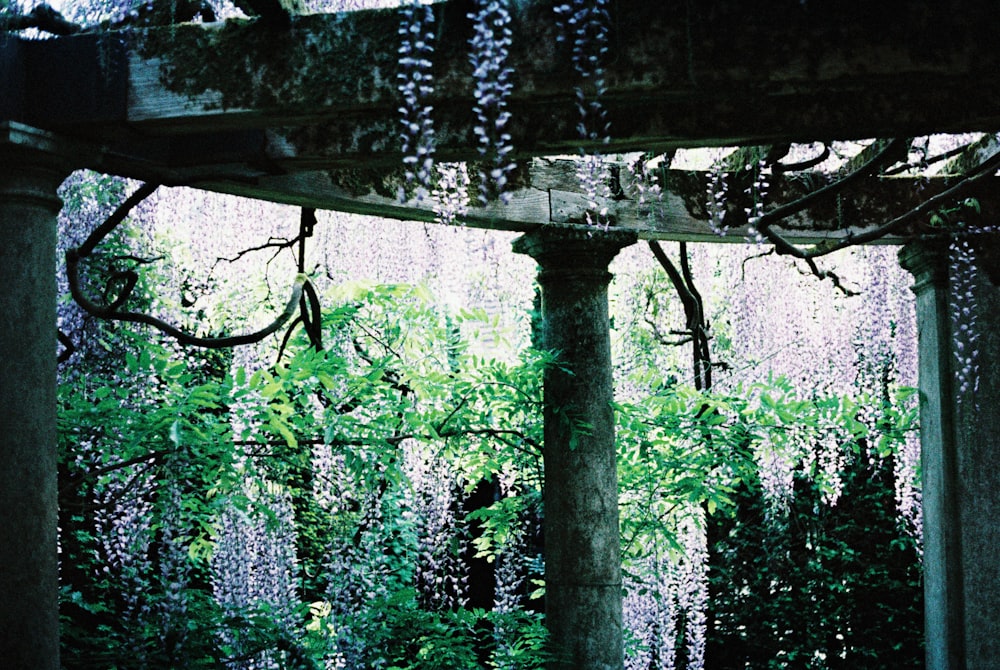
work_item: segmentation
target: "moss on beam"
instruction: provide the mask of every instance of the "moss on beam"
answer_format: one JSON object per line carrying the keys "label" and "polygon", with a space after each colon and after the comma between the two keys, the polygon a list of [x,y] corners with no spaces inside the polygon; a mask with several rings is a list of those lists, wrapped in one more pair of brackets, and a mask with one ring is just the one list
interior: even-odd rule
{"label": "moss on beam", "polygon": [[282,116],[327,114],[338,108],[358,109],[395,103],[396,50],[387,44],[385,34],[391,27],[393,39],[399,20],[392,10],[373,10],[348,14],[295,16],[287,29],[271,27],[256,20],[231,20],[215,25],[190,24],[144,30],[134,36],[135,51],[141,58],[158,63],[161,84],[173,93],[196,98],[211,90],[219,95],[216,102],[209,109],[247,109],[266,114],[268,110],[281,110]]}
{"label": "moss on beam", "polygon": [[[640,0],[618,0],[612,7],[611,39],[606,71],[608,110],[616,149],[728,143],[750,143],[923,134],[932,131],[977,130],[1000,123],[1000,89],[992,75],[1000,66],[1000,46],[991,36],[1000,30],[1000,17],[986,0],[962,0],[960,11],[928,0],[875,5],[859,17],[848,0],[761,3],[709,0],[684,6]],[[355,124],[361,133],[387,134],[397,116],[396,70],[399,10],[370,10],[339,14],[293,17],[286,29],[256,21],[230,21],[220,25],[192,24],[146,30],[135,35],[133,68],[157,67],[156,83],[190,104],[151,109],[135,122],[168,123],[226,110],[274,120],[277,126],[325,125],[325,135],[344,135]],[[551,0],[513,3],[511,63],[514,73],[512,132],[516,149],[531,154],[552,153],[578,144],[571,45],[558,42]],[[470,1],[436,4],[433,106],[442,152],[466,156],[476,146],[472,126],[473,85],[468,55]],[[150,85],[136,95],[157,95]],[[353,146],[341,137],[335,146]]]}

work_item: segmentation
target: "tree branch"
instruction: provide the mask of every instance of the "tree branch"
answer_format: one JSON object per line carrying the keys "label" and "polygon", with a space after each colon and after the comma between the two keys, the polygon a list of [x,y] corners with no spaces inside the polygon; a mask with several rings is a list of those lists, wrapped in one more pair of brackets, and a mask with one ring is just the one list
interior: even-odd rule
{"label": "tree branch", "polygon": [[[696,390],[706,390],[711,388],[713,363],[709,343],[708,326],[705,322],[703,300],[695,284],[691,270],[686,242],[680,242],[681,268],[679,272],[657,241],[651,239],[648,244],[655,257],[667,274],[682,303],[685,313],[687,329],[686,333],[673,333],[688,336],[674,344],[692,343],[692,364]],[[668,343],[660,334],[657,325],[647,318],[647,322],[653,327],[655,336],[663,343]]]}
{"label": "tree branch", "polygon": [[792,202],[781,206],[757,218],[750,223],[775,246],[779,253],[788,254],[800,257],[801,250],[770,229],[782,220],[803,211],[822,199],[839,193],[855,182],[875,172],[907,145],[903,140],[894,139],[873,157],[853,172]]}
{"label": "tree branch", "polygon": [[[758,223],[758,229],[767,239],[773,243],[778,253],[785,254],[808,261],[848,247],[875,241],[924,216],[928,216],[943,207],[950,205],[980,182],[992,176],[1000,166],[1000,153],[983,163],[972,173],[950,188],[924,201],[920,205],[872,230],[815,245],[811,248],[804,249],[789,242],[769,227],[779,221],[771,219],[763,230]],[[764,216],[769,217],[779,209]]]}

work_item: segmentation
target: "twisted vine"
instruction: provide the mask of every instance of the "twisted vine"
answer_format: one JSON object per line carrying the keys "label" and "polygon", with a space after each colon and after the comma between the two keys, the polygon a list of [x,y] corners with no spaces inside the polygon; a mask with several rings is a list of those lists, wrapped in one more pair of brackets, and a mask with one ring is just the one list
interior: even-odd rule
{"label": "twisted vine", "polygon": [[[94,230],[80,246],[67,250],[65,257],[68,284],[74,301],[90,315],[105,320],[145,324],[154,328],[184,345],[212,349],[226,348],[256,343],[281,329],[293,317],[298,307],[300,314],[289,330],[299,323],[303,323],[311,344],[317,349],[321,348],[320,307],[316,291],[303,271],[304,259],[304,236],[300,235],[299,272],[293,283],[290,297],[284,309],[270,324],[254,332],[238,335],[218,337],[201,337],[193,335],[163,320],[149,314],[123,309],[131,297],[140,277],[134,270],[116,271],[106,280],[103,295],[104,304],[100,304],[87,296],[82,288],[79,275],[80,263],[92,255],[100,243],[124,221],[131,210],[157,190],[159,184],[145,183],[125,199],[104,222]],[[301,229],[310,231],[315,221],[314,209],[303,209]],[[282,348],[290,335],[286,334]]]}

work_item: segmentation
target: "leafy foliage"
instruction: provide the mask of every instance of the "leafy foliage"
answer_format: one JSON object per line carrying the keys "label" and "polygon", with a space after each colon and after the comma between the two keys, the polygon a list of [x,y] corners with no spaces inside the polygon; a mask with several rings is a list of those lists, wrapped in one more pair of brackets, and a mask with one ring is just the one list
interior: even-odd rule
{"label": "leafy foliage", "polygon": [[[477,358],[460,335],[462,323],[476,321],[476,314],[461,315],[451,330],[414,287],[349,285],[339,290],[339,306],[325,313],[327,350],[315,351],[304,339],[288,347],[289,356],[273,368],[247,373],[222,360],[212,362],[117,332],[115,353],[125,363],[102,381],[92,374],[88,385],[66,384],[60,389],[63,510],[63,613],[67,663],[75,667],[139,667],[148,662],[197,667],[240,666],[251,659],[295,667],[336,660],[369,667],[475,667],[495,644],[493,614],[463,608],[460,581],[447,603],[432,592],[448,574],[460,569],[461,551],[457,544],[427,550],[418,464],[427,460],[453,474],[458,500],[479,480],[524,471],[526,482],[537,481],[538,388],[544,357],[531,356],[516,364]],[[219,563],[232,510],[265,519],[264,534],[281,522],[273,496],[288,498],[294,511],[296,563],[271,566],[294,580],[292,591],[263,600],[265,591],[250,591],[241,610],[218,603],[226,580],[250,567]],[[538,618],[511,613],[505,623],[510,636],[504,652],[522,657],[512,667],[535,667],[542,643]],[[507,535],[506,515],[491,523],[492,551],[499,549]],[[175,561],[177,547],[183,548],[182,565]],[[108,522],[95,528],[93,515]],[[256,580],[289,578],[257,575]]]}
{"label": "leafy foliage", "polygon": [[[252,366],[244,354],[186,352],[121,326],[91,326],[101,357],[77,357],[60,390],[64,657],[68,667],[468,667],[533,668],[545,661],[541,606],[545,584],[540,565],[541,473],[541,375],[559,357],[531,350],[485,357],[475,338],[486,332],[495,352],[504,344],[484,311],[442,313],[420,286],[352,282],[332,289],[323,297],[323,349],[299,335],[281,352],[265,349]],[[834,667],[839,659],[903,658],[914,649],[888,645],[889,639],[919,639],[918,620],[907,599],[920,579],[913,544],[891,516],[891,460],[916,420],[904,394],[892,399],[801,392],[780,378],[703,394],[678,383],[679,368],[662,365],[661,343],[647,334],[626,384],[633,390],[617,406],[629,668],[700,667],[700,661]],[[855,610],[864,589],[896,617],[866,638]],[[96,269],[132,263],[134,233],[125,227],[103,249]],[[812,635],[787,626],[816,603],[795,600],[803,592],[823,603]],[[778,642],[768,649],[746,646],[744,616]],[[99,187],[70,204],[107,208]],[[878,506],[863,535],[852,512]],[[472,602],[472,586],[485,579],[495,586]],[[135,297],[163,309],[141,285]],[[863,544],[872,538],[893,548],[889,553]],[[748,598],[772,588],[783,598]],[[745,654],[739,659],[717,656],[720,648]],[[487,503],[471,502],[485,490]]]}
{"label": "leafy foliage", "polygon": [[922,593],[917,549],[912,538],[898,531],[892,504],[891,464],[870,459],[858,451],[844,470],[844,491],[836,506],[823,505],[821,489],[802,474],[796,477],[796,494],[787,517],[779,523],[769,520],[757,481],[750,481],[736,494],[740,512],[732,518],[719,518],[711,525],[710,612],[711,628],[706,662],[716,668],[877,668],[922,667]]}
{"label": "leafy foliage", "polygon": [[[825,396],[804,399],[781,379],[727,392],[703,393],[661,382],[658,393],[619,406],[619,455],[627,624],[630,629],[629,667],[682,668],[760,668],[919,667],[922,651],[922,596],[918,546],[896,515],[892,460],[917,419],[907,391],[886,400]],[[873,425],[861,420],[871,406],[881,408]],[[708,545],[702,549],[696,540],[708,531]]]}

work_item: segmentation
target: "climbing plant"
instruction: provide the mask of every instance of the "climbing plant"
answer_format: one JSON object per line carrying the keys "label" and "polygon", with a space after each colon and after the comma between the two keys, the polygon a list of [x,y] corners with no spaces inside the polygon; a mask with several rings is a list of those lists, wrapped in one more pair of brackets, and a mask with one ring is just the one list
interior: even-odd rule
{"label": "climbing plant", "polygon": [[[485,527],[474,546],[498,563],[527,532],[518,526],[537,499],[538,440],[529,430],[501,428],[513,418],[538,432],[530,386],[544,358],[526,360],[522,372],[463,357],[460,346],[414,362],[413,347],[425,354],[454,339],[433,310],[411,310],[409,289],[351,287],[329,295],[325,314],[304,263],[303,246],[294,291],[279,326],[292,321],[297,308],[309,344],[293,333],[279,349],[274,367],[251,372],[222,357],[193,362],[167,346],[161,352],[119,335],[101,334],[124,373],[81,396],[67,395],[66,427],[101,423],[65,447],[66,480],[99,509],[92,528],[85,504],[65,526],[84,549],[73,560],[155,594],[153,605],[112,591],[112,580],[63,590],[76,615],[66,622],[104,645],[81,653],[97,659],[127,639],[133,658],[169,663],[290,662],[301,657],[344,663],[442,663],[453,668],[478,662],[484,648],[513,655],[521,637],[489,637],[484,631],[522,631],[531,663],[540,638],[531,615],[507,624],[462,606],[468,577],[454,545],[469,532],[459,508],[469,488],[511,466],[524,480],[506,484],[508,501],[471,516]],[[906,440],[908,416],[899,408],[886,438],[845,395],[818,393],[801,399],[776,380],[765,386],[730,386],[722,396],[707,395],[718,362],[708,344],[713,334],[683,246],[677,268],[656,244],[652,251],[683,302],[685,321],[676,334],[693,346],[695,393],[665,376],[633,379],[650,397],[619,405],[626,509],[643,511],[629,518],[624,539],[638,612],[631,663],[701,663],[711,647],[704,614],[710,586],[703,560],[727,549],[700,534],[713,515],[761,513],[778,527],[800,504],[829,506],[858,498],[886,499],[900,444],[881,449],[872,442]],[[848,293],[841,276],[815,260],[930,217],[996,170],[994,158],[980,165],[966,181],[867,234],[805,249],[787,241],[779,223],[828,196],[840,199],[859,178],[898,169],[910,145],[893,140],[837,180],[788,205],[767,207],[772,180],[803,168],[776,151],[711,176],[709,218],[719,235],[744,222],[752,243],[767,244]],[[451,197],[471,186],[465,166],[433,163],[434,135],[429,105],[434,39],[432,6],[415,1],[403,7],[400,49],[401,138],[408,181],[437,200],[442,221],[460,219],[466,203]],[[486,166],[478,177],[482,199],[501,198],[511,169],[508,100],[514,73],[506,66],[510,18],[507,4],[481,2],[471,15],[478,144]],[[600,99],[606,89],[600,62],[608,48],[609,10],[601,1],[559,5],[580,85],[581,139],[593,143],[609,133]],[[91,315],[163,325],[163,318],[123,309],[128,300],[156,309],[158,299],[143,293],[136,267],[150,260],[113,245],[101,257],[115,260],[103,284],[91,279],[104,304],[90,300]],[[600,155],[588,155],[580,162],[589,222],[606,224],[612,173]],[[976,389],[976,330],[968,301],[955,312],[961,391]],[[809,536],[783,535],[790,552],[811,543],[800,567],[805,580],[827,574],[818,563],[839,539],[825,527]],[[811,651],[810,663],[863,654],[856,645],[779,637],[781,644]],[[960,295],[969,295],[972,246],[958,241],[954,265]],[[741,217],[728,217],[725,173],[745,182]],[[73,30],[45,12],[19,15],[25,29]],[[70,273],[92,256],[103,235],[70,249]],[[268,588],[250,588],[251,576],[280,564],[280,574]],[[119,615],[140,621],[146,636],[133,637],[117,627]],[[137,20],[153,4],[113,13],[111,23]],[[425,327],[433,335],[415,345],[399,325]],[[124,398],[115,388],[146,383],[149,397]],[[526,581],[524,567],[508,559],[509,583]],[[211,632],[191,631],[180,623],[194,612]],[[71,274],[70,285],[79,303],[89,304],[80,278]],[[334,486],[318,469],[352,475]],[[334,569],[350,576],[341,583],[322,583]],[[137,450],[115,455],[107,444],[118,441]],[[318,520],[318,531],[302,534],[301,519]],[[650,326],[658,324],[657,300],[650,296]],[[655,198],[665,186],[651,181],[643,186]],[[869,492],[859,483],[865,476],[883,487]],[[233,568],[241,553],[261,561]],[[426,634],[416,643],[401,636],[414,629]],[[689,432],[705,439],[696,445],[678,437]],[[912,571],[891,578],[912,587]],[[657,603],[641,597],[643,587],[660,595]],[[344,549],[326,560],[334,537]],[[204,2],[192,16],[211,19]],[[389,546],[382,557],[368,561],[375,548]],[[386,587],[373,597],[366,589],[376,583]],[[196,335],[188,345],[217,340]],[[948,226],[934,234],[956,236]],[[285,551],[268,555],[272,543]]]}
{"label": "climbing plant", "polygon": [[[326,661],[355,667],[474,667],[484,656],[510,667],[536,667],[543,638],[537,618],[515,609],[494,614],[465,608],[466,572],[457,541],[467,532],[463,500],[477,482],[499,476],[537,486],[538,387],[542,358],[516,365],[478,362],[462,350],[410,287],[348,288],[342,306],[324,315],[324,329],[333,344],[319,353],[302,337],[289,344],[288,356],[278,367],[249,374],[220,360],[205,368],[198,359],[121,334],[113,339],[124,368],[103,382],[93,373],[87,386],[68,384],[61,388],[62,507],[65,511],[62,584],[66,657],[76,667],[142,667],[149,663],[190,667],[313,666]],[[502,551],[518,522],[492,521],[487,554]],[[522,561],[507,576],[515,592],[526,579],[528,564]]]}

